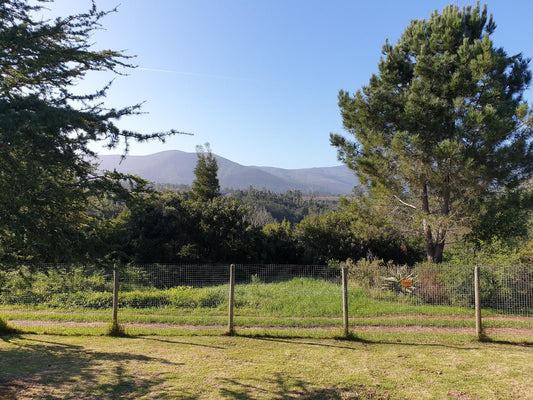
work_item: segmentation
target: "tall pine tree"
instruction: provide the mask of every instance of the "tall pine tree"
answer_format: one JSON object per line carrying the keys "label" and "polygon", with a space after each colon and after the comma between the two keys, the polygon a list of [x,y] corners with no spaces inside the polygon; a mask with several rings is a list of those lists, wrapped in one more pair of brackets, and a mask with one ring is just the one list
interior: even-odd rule
{"label": "tall pine tree", "polygon": [[331,142],[338,150],[338,155],[371,189],[375,195],[383,195],[412,210],[425,239],[427,260],[441,262],[448,230],[459,220],[468,216],[467,207],[470,200],[498,187],[512,186],[529,177],[533,166],[531,112],[521,98],[531,79],[527,60],[521,54],[510,56],[501,48],[495,47],[491,39],[496,26],[486,7],[480,8],[479,3],[474,7],[459,8],[452,5],[446,7],[441,14],[434,12],[428,20],[413,20],[395,45],[385,43],[378,73],[372,76],[369,83],[353,95],[341,90],[338,96],[345,130],[355,137],[353,141],[339,134],[331,134]]}
{"label": "tall pine tree", "polygon": [[220,196],[220,186],[218,178],[218,164],[216,159],[212,154],[209,143],[206,143],[205,146],[197,146],[197,156],[198,158],[196,166],[194,170],[195,178],[192,186],[191,197],[195,200],[202,202],[210,201]]}

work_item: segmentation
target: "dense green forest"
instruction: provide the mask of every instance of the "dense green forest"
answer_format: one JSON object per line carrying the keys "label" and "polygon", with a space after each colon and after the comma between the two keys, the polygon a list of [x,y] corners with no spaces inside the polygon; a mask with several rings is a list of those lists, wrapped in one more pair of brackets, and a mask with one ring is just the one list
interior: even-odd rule
{"label": "dense green forest", "polygon": [[117,72],[117,68],[130,67],[128,55],[113,50],[92,50],[91,35],[108,13],[93,8],[83,14],[47,21],[34,17],[41,7],[22,0],[8,0],[0,3],[0,262],[4,264],[37,263],[111,263],[116,262],[159,263],[207,262],[292,263],[338,263],[349,258],[387,261],[411,265],[421,261],[465,263],[529,263],[533,261],[532,206],[533,116],[522,95],[532,79],[527,60],[520,55],[508,56],[503,49],[495,48],[490,38],[496,26],[485,8],[449,6],[427,20],[412,21],[396,45],[385,43],[377,74],[357,93],[339,92],[339,105],[348,137],[334,134],[329,137],[341,160],[357,174],[367,191],[341,198],[337,203],[305,197],[296,191],[278,194],[252,189],[222,195],[217,176],[218,166],[208,147],[200,148],[193,186],[180,191],[157,190],[141,178],[111,171],[97,174],[90,143],[105,143],[110,149],[134,141],[161,140],[178,132],[174,130],[146,134],[120,129],[116,123],[122,118],[142,112],[139,105],[114,110],[102,105],[110,84],[91,94],[74,93],[75,83],[90,71]]}
{"label": "dense green forest", "polygon": [[255,224],[261,226],[271,222],[276,222],[280,223],[285,220],[294,223],[300,222],[304,217],[315,214],[323,214],[329,211],[336,209],[338,205],[338,199],[330,199],[326,200],[313,196],[305,196],[299,191],[295,190],[280,194],[264,190],[258,190],[251,187],[247,190],[243,190],[231,191],[227,196],[251,208],[251,215]]}
{"label": "dense green forest", "polygon": [[[104,238],[105,247],[95,246],[104,251],[98,257],[112,256],[124,262],[151,263],[200,262],[295,263],[328,263],[349,259],[381,260],[412,264],[425,260],[424,239],[414,220],[407,224],[404,210],[394,204],[384,204],[367,195],[356,197],[342,197],[333,210],[307,213],[298,223],[284,219],[280,222],[267,218],[263,224],[259,224],[255,209],[231,196],[220,196],[205,202],[192,200],[189,192],[164,191],[141,194],[118,206],[109,204],[109,211],[102,226],[103,231],[94,236]],[[529,263],[533,254],[531,237],[533,194],[531,188],[525,186],[508,193],[493,194],[474,220],[470,220],[450,233],[450,239],[444,261],[459,263]],[[280,199],[291,198],[294,194],[276,195],[266,192],[263,197],[275,197],[275,205]],[[295,214],[301,206],[290,211]],[[254,196],[262,196],[258,191]],[[299,204],[306,204],[306,199]]]}

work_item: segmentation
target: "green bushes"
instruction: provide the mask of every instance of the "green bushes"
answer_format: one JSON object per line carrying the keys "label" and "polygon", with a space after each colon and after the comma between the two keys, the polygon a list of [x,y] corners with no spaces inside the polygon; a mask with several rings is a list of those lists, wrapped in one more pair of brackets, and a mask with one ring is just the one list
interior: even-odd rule
{"label": "green bushes", "polygon": [[112,290],[112,283],[106,279],[106,271],[89,267],[63,267],[44,269],[36,269],[25,266],[21,266],[15,270],[7,271],[0,271],[0,304],[20,304],[24,305],[37,304],[48,304],[61,307],[72,302],[77,305],[83,305],[86,297],[93,293],[98,293]]}
{"label": "green bushes", "polygon": [[362,259],[354,263],[350,258],[345,262],[340,265],[348,267],[348,278],[351,283],[356,286],[362,287],[368,290],[381,287],[383,277],[387,275],[387,270],[393,264],[389,263],[386,263],[382,260],[376,260],[374,259],[370,261],[366,259]]}
{"label": "green bushes", "polygon": [[[227,290],[222,290],[218,288],[208,288],[195,289],[178,287],[165,290],[153,289],[119,292],[119,307],[141,308],[160,307],[193,308],[209,307],[214,308],[224,303],[227,297]],[[112,292],[97,292],[90,291],[86,292],[52,294],[46,297],[42,296],[29,295],[19,296],[11,294],[4,294],[0,296],[0,304],[7,305],[39,305],[54,308],[80,308],[103,309],[112,307]]]}
{"label": "green bushes", "polygon": [[[363,288],[371,298],[388,299],[406,300],[407,297],[429,305],[447,305],[459,307],[474,307],[474,269],[473,265],[447,264],[419,264],[411,268],[406,266],[400,267],[378,260],[369,261],[361,260],[356,263],[349,260],[345,264],[349,269],[348,277],[351,286]],[[507,267],[486,265],[481,267],[480,276],[480,291],[482,308],[492,308],[504,311],[522,312],[528,310],[533,310],[533,267],[522,265]],[[401,280],[413,280],[413,287],[403,288],[401,284]]]}
{"label": "green bushes", "polygon": [[[399,302],[416,305],[441,305],[461,307],[474,307],[473,266],[422,264],[412,267],[400,267],[378,260],[353,262],[347,259],[350,301],[362,304],[369,299],[387,302]],[[112,307],[112,285],[109,274],[102,271],[85,271],[80,268],[33,271],[25,266],[16,271],[0,271],[0,305],[40,306],[61,309],[75,308],[98,309],[108,309]],[[235,304],[238,309],[251,315],[258,315],[262,313],[280,313],[284,315],[306,315],[311,311],[317,315],[336,315],[340,309],[340,278],[334,274],[329,279],[335,279],[335,284],[323,278],[289,278],[304,270],[285,269],[288,279],[271,283],[262,282],[258,275],[252,276],[250,284],[238,284],[235,293]],[[119,293],[119,308],[134,308],[221,309],[227,305],[229,289],[228,284],[194,288],[190,286],[176,286],[168,288],[157,288],[153,284],[128,283],[125,278]],[[514,267],[485,266],[481,268],[480,279],[482,308],[492,308],[507,312],[528,313],[533,312],[533,267],[523,265]],[[402,284],[402,280],[412,281],[412,286]],[[257,273],[258,266],[245,271]]]}
{"label": "green bushes", "polygon": [[[522,312],[527,309],[533,309],[533,267],[525,266],[502,267],[498,266],[481,266],[480,271],[480,290],[481,304],[483,308],[492,308],[504,311]],[[418,275],[419,294],[427,304],[448,304],[463,307],[474,307],[474,270],[473,266],[449,265],[422,265],[415,269]]]}
{"label": "green bushes", "polygon": [[[100,271],[86,271],[79,267],[70,270],[64,269],[55,269],[47,271],[33,271],[27,267],[21,267],[18,271],[0,272],[0,305],[37,305],[55,308],[80,308],[103,309],[112,307],[112,283],[107,275]],[[119,294],[119,306],[135,308],[162,307],[192,308],[211,307],[217,307],[225,302],[227,298],[227,287],[193,288],[189,286],[179,286],[167,289],[158,289],[151,287],[134,286],[125,284]]]}

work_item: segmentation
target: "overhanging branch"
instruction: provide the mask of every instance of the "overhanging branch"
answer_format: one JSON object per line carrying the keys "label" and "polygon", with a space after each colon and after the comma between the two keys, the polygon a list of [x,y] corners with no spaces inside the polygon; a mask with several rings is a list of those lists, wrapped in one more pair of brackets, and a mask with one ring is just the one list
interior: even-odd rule
{"label": "overhanging branch", "polygon": [[393,195],[393,199],[394,198],[398,201],[403,205],[410,208],[417,210],[418,209],[417,207],[402,200],[397,196],[395,195]]}

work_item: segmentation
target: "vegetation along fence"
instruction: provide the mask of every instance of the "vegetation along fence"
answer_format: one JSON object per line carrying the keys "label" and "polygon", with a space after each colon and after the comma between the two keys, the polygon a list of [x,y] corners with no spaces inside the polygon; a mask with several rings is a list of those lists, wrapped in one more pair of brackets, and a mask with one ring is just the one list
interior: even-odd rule
{"label": "vegetation along fence", "polygon": [[[0,315],[13,326],[36,331],[46,331],[103,329],[114,317],[133,334],[190,331],[205,332],[244,331],[248,332],[286,334],[305,331],[311,334],[337,334],[360,330],[454,330],[482,334],[480,322],[482,312],[484,330],[513,329],[533,335],[533,267],[524,266],[506,267],[480,267],[423,265],[413,268],[393,266],[378,262],[346,263],[334,266],[314,265],[126,265],[110,267],[62,265],[4,266],[0,268]],[[476,268],[479,272],[477,300],[480,308],[476,319],[476,282],[474,278]],[[116,289],[116,308],[113,314],[114,285]]]}

